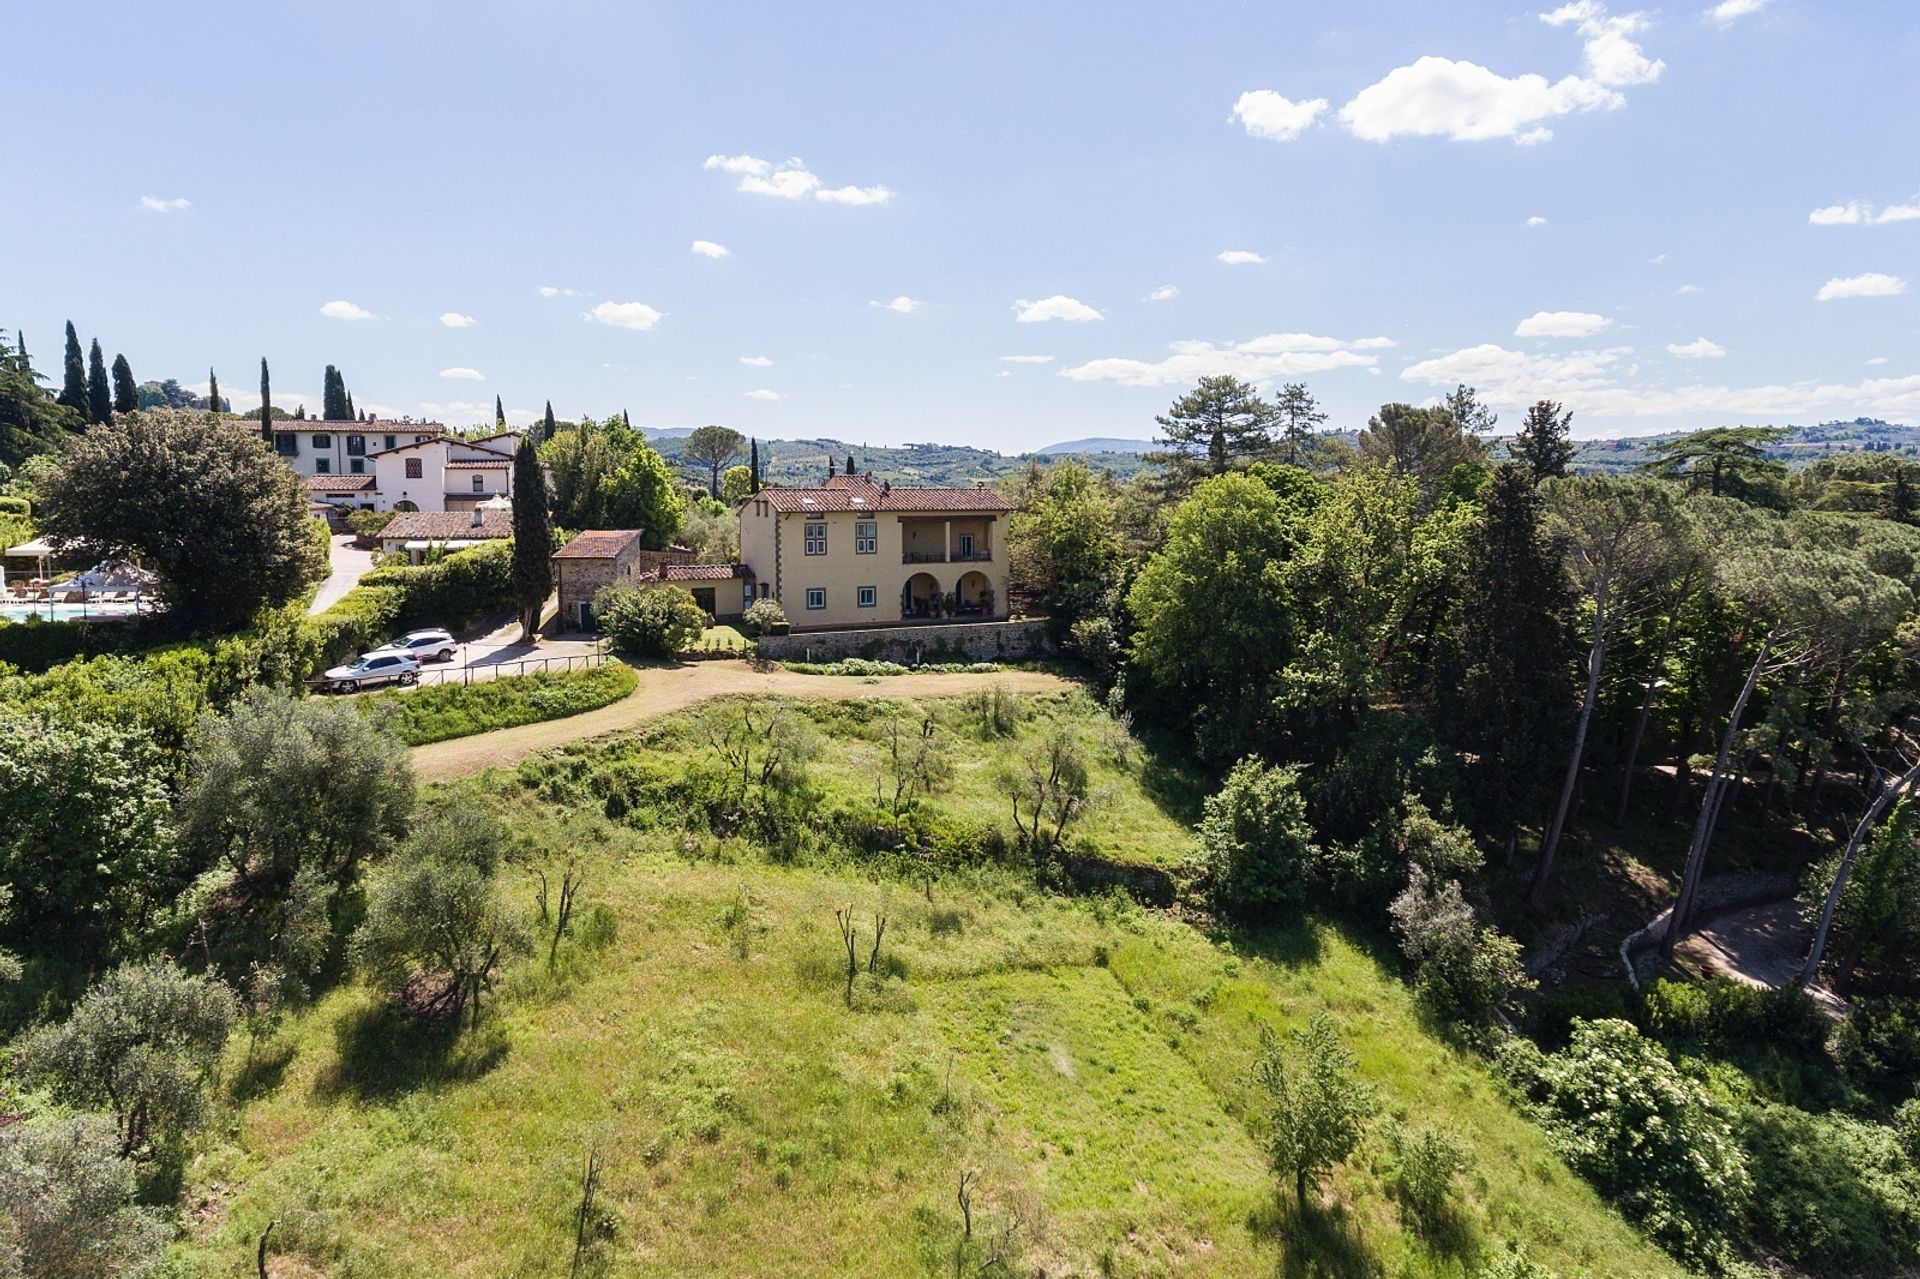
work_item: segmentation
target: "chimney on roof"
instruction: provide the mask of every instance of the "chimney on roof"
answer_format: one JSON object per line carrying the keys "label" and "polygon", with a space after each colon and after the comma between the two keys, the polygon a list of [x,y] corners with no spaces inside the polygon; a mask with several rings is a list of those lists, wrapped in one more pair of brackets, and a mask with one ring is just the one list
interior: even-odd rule
{"label": "chimney on roof", "polygon": [[476,528],[480,528],[484,526],[484,513],[480,506],[476,504],[473,508],[472,513],[472,527]]}

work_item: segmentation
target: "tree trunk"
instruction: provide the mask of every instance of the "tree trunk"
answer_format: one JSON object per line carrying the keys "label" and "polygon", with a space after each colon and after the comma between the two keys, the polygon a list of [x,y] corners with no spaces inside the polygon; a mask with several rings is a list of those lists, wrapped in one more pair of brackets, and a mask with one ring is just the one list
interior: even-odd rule
{"label": "tree trunk", "polygon": [[1772,636],[1770,632],[1762,643],[1728,719],[1695,826],[1684,867],[1682,884],[1661,945],[1662,958],[1670,959],[1678,942],[1684,934],[1705,860],[1706,849],[1724,782],[1732,747],[1747,705],[1771,650]]}
{"label": "tree trunk", "polygon": [[1827,944],[1837,906],[1864,842],[1872,827],[1897,797],[1920,781],[1920,763],[1917,763],[1875,799],[1855,829],[1844,851],[1822,908],[1809,954],[1795,981],[1796,986],[1805,987],[1816,975]]}
{"label": "tree trunk", "polygon": [[1541,854],[1528,897],[1529,906],[1538,909],[1544,902],[1555,855],[1563,833],[1578,779],[1587,735],[1597,696],[1606,650],[1606,618],[1607,588],[1603,585],[1596,590],[1594,619],[1588,665],[1587,683],[1570,759],[1554,818],[1542,843]]}
{"label": "tree trunk", "polygon": [[1682,592],[1668,613],[1655,659],[1625,757],[1624,766],[1614,822],[1615,827],[1623,826],[1627,814],[1634,770],[1657,693],[1657,687],[1672,636],[1677,624],[1677,615],[1685,596]]}

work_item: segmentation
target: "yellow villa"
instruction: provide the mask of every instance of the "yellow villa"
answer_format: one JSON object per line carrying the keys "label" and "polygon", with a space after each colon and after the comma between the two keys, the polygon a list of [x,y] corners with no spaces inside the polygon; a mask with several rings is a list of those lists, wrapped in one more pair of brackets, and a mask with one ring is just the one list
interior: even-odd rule
{"label": "yellow villa", "polygon": [[740,557],[758,597],[778,600],[794,630],[887,626],[926,621],[1004,620],[1008,615],[1005,531],[1012,504],[992,489],[891,486],[860,475],[837,475],[820,488],[768,488],[746,499],[740,507]]}

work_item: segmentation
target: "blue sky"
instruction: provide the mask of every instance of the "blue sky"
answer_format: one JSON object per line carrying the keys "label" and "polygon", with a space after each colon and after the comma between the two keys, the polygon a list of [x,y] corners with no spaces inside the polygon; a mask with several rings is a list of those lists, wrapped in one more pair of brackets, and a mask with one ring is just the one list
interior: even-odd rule
{"label": "blue sky", "polygon": [[1084,435],[1150,436],[1153,416],[1203,371],[1307,383],[1344,427],[1388,399],[1423,400],[1464,379],[1500,406],[1506,427],[1540,394],[1565,400],[1582,435],[1865,414],[1920,421],[1920,8],[1901,0],[1691,0],[1675,7],[1448,2],[904,5],[482,3],[9,6],[8,176],[0,183],[0,327],[22,327],[42,369],[55,367],[65,319],[149,376],[201,381],[209,364],[244,408],[267,355],[280,404],[318,406],[322,366],[339,364],[360,406],[465,424],[489,416],[496,392],[519,420],[551,398],[561,416],[629,409],[642,426],[723,422],[760,437],[826,434],[875,443],[935,440],[1017,450]]}

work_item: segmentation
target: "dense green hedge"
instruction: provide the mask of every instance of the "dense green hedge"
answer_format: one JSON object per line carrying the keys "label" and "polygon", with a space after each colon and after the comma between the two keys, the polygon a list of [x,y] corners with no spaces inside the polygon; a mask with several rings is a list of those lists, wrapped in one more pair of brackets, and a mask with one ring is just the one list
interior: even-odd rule
{"label": "dense green hedge", "polygon": [[631,694],[638,683],[636,671],[622,664],[610,663],[593,669],[499,677],[470,685],[450,683],[423,687],[409,692],[389,691],[357,698],[361,709],[370,714],[391,714],[395,733],[409,745],[418,745],[579,714],[606,706]]}
{"label": "dense green hedge", "polygon": [[[191,737],[200,716],[209,708],[218,709],[255,684],[289,687],[407,627],[430,622],[456,628],[511,607],[511,544],[504,541],[454,554],[435,564],[378,569],[322,614],[308,618],[297,604],[263,614],[250,629],[223,638],[173,644],[134,656],[108,654],[67,661],[36,672],[0,658],[0,707],[45,714],[66,721],[93,720],[143,731],[164,751],[176,783],[183,779]],[[43,627],[3,626],[0,636],[37,629],[65,630],[68,623]]]}

